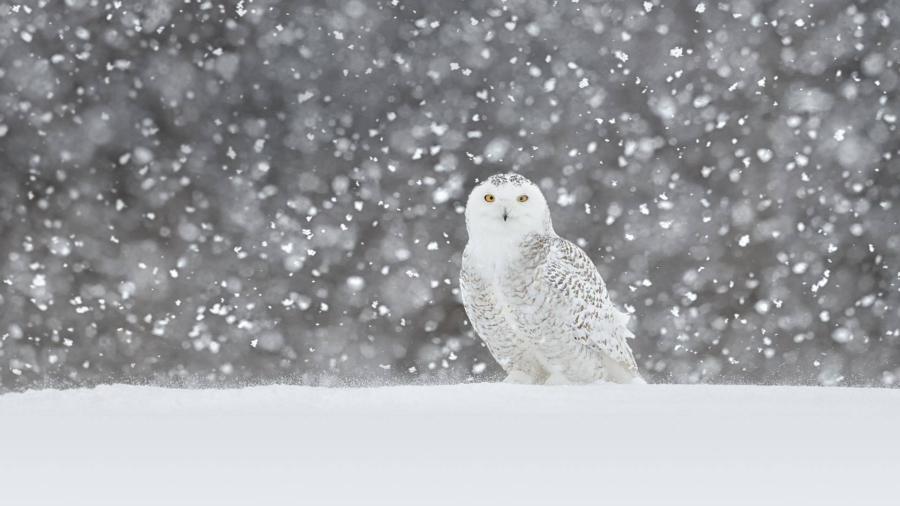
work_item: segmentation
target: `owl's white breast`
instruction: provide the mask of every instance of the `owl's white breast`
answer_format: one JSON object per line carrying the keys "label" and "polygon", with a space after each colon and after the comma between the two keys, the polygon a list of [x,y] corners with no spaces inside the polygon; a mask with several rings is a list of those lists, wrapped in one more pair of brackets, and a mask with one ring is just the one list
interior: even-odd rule
{"label": "owl's white breast", "polygon": [[492,285],[496,285],[522,257],[522,249],[513,240],[505,240],[501,237],[494,241],[470,241],[468,247],[471,264],[480,277],[486,280]]}
{"label": "owl's white breast", "polygon": [[[486,289],[506,324],[508,333],[494,336],[513,340],[506,345],[519,349],[519,359],[538,364],[546,371],[552,372],[556,369],[535,345],[534,336],[519,325],[532,321],[543,298],[534,290],[539,290],[539,283],[533,283],[534,276],[538,274],[534,266],[525,261],[525,256],[533,246],[533,241],[525,240],[511,247],[501,245],[491,248],[479,248],[470,242],[468,248],[469,262],[468,266],[480,277],[486,281]],[[528,285],[533,289],[527,290]]]}
{"label": "owl's white breast", "polygon": [[517,324],[520,318],[512,313],[523,303],[523,296],[528,297],[522,290],[527,285],[529,277],[535,275],[534,269],[527,266],[523,259],[523,253],[528,249],[515,241],[492,241],[479,244],[470,242],[467,249],[468,259],[468,267],[479,277],[485,281],[486,288],[489,292],[510,328],[518,337],[525,338]]}

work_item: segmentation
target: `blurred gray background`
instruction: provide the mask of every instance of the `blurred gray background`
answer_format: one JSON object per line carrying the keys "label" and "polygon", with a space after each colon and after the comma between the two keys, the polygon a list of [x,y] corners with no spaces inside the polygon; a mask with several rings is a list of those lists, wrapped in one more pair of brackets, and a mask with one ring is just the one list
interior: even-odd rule
{"label": "blurred gray background", "polygon": [[501,371],[467,323],[457,290],[460,254],[467,239],[462,212],[466,196],[477,180],[499,172],[518,171],[538,183],[549,200],[557,232],[582,246],[595,261],[617,302],[634,314],[634,354],[649,381],[892,386],[900,379],[900,158],[898,85],[900,1],[684,1],[494,0],[150,1],[30,1],[0,4],[0,391],[118,381],[201,386],[286,382],[330,385],[496,380]]}

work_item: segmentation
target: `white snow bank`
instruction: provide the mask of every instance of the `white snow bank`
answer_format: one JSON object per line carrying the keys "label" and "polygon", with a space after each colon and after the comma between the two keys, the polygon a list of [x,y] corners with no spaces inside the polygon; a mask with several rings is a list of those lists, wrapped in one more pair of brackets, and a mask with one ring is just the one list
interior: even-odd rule
{"label": "white snow bank", "polygon": [[624,385],[549,387],[492,384],[353,389],[272,386],[232,390],[176,390],[150,387],[106,386],[90,390],[38,391],[0,396],[0,504],[114,504],[330,504],[518,504],[648,504],[886,504],[896,500],[900,473],[900,390],[792,387]]}

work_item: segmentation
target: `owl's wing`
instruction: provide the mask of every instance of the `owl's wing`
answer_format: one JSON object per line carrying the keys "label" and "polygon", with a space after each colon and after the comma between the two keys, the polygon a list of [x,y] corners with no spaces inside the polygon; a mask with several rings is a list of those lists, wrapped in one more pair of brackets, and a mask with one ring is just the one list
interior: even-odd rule
{"label": "owl's wing", "polygon": [[[555,307],[556,321],[565,322],[578,338],[583,339],[587,344],[600,350],[615,364],[627,370],[622,372],[639,378],[636,364],[626,339],[635,337],[626,327],[629,315],[616,308],[610,299],[605,284],[596,268],[588,256],[577,246],[562,238],[554,238],[550,244],[544,261],[541,266],[541,275],[546,283],[555,292],[556,299],[562,302]],[[608,365],[604,359],[604,366]]]}

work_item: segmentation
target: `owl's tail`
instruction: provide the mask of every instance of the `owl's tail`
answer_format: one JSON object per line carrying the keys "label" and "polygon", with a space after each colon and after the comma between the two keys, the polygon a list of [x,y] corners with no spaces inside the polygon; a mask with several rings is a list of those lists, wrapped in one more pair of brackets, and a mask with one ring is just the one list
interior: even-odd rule
{"label": "owl's tail", "polygon": [[604,353],[601,353],[601,361],[604,367],[606,374],[606,379],[612,382],[625,384],[646,383],[636,368],[632,369],[624,364],[613,359]]}
{"label": "owl's tail", "polygon": [[630,321],[631,315],[615,306],[614,306],[612,311],[613,321],[614,324],[622,328],[623,334],[626,338],[633,338],[635,337],[633,333],[627,329],[627,323]]}
{"label": "owl's tail", "polygon": [[[624,340],[623,343],[627,357],[625,364],[613,359],[606,354],[602,354],[602,362],[607,375],[607,380],[619,383],[637,383],[646,384],[646,382],[642,377],[638,371],[630,348]],[[627,325],[631,315],[615,306],[612,311],[613,317],[613,322],[617,327],[618,333],[627,339],[632,339],[636,336],[628,330]]]}

